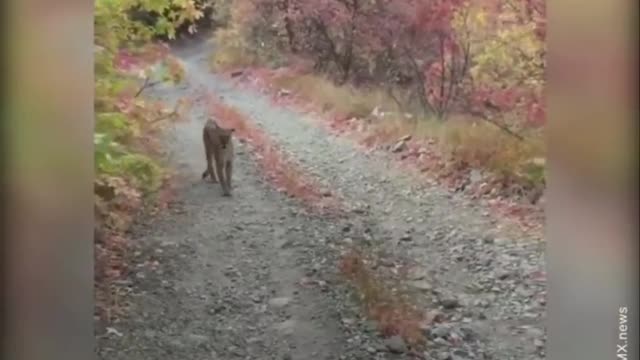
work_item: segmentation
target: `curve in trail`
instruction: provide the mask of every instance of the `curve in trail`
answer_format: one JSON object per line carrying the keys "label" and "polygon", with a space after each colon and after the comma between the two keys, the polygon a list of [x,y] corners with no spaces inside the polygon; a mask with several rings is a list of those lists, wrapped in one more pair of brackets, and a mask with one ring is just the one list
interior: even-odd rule
{"label": "curve in trail", "polygon": [[[120,299],[131,303],[128,316],[99,334],[97,351],[100,358],[113,360],[256,359],[328,360],[343,359],[371,359],[374,354],[385,349],[373,333],[357,321],[357,309],[347,297],[348,293],[342,287],[327,285],[336,282],[335,259],[337,254],[332,244],[342,239],[342,224],[328,219],[305,215],[302,205],[273,190],[264,182],[257,166],[241,143],[237,143],[234,173],[234,194],[232,198],[222,197],[219,185],[201,181],[200,176],[205,165],[201,131],[207,108],[205,103],[196,102],[190,110],[189,121],[177,124],[166,141],[171,164],[181,178],[178,190],[178,206],[156,218],[136,225],[132,232],[133,249],[130,263],[136,264],[126,285],[132,293]],[[173,104],[185,96],[195,98],[200,86],[210,80],[188,72],[188,81],[182,87],[155,87],[149,95]],[[408,357],[398,355],[392,358],[403,359]]]}
{"label": "curve in trail", "polygon": [[224,359],[260,359],[291,355],[293,359],[391,359],[392,355],[381,350],[380,340],[372,337],[366,322],[346,320],[358,318],[339,285],[311,290],[295,286],[299,278],[323,276],[325,282],[334,282],[336,246],[345,239],[344,228],[366,228],[373,247],[387,254],[388,259],[402,259],[414,265],[408,286],[416,301],[429,310],[438,309],[442,322],[429,328],[428,356],[438,359],[512,359],[523,360],[543,358],[546,283],[537,277],[545,268],[540,243],[521,234],[505,233],[462,198],[453,197],[442,188],[417,186],[412,178],[390,165],[385,156],[361,154],[350,141],[334,137],[297,112],[273,105],[265,95],[234,87],[230,80],[209,72],[207,58],[212,50],[204,42],[188,44],[175,52],[184,63],[187,83],[178,89],[158,88],[153,95],[173,101],[202,87],[222,97],[223,101],[247,115],[297,161],[304,170],[359,210],[357,215],[337,221],[299,214],[299,205],[268,188],[244,149],[239,149],[235,195],[231,200],[220,197],[218,187],[198,181],[204,162],[199,128],[205,115],[205,104],[197,104],[191,111],[191,121],[177,126],[170,143],[173,162],[186,181],[180,192],[185,214],[164,217],[138,230],[143,255],[163,258],[162,274],[140,270],[139,287],[146,290],[135,301],[137,315],[122,324],[124,336],[105,338],[100,351],[109,359],[205,358]]}
{"label": "curve in trail", "polygon": [[424,298],[425,306],[432,306],[450,298],[459,299],[469,316],[452,317],[458,322],[466,321],[464,327],[469,327],[503,358],[525,359],[543,357],[542,344],[545,340],[543,321],[546,315],[546,282],[541,277],[545,270],[544,245],[539,239],[530,237],[522,232],[503,229],[500,222],[491,221],[475,204],[440,187],[418,185],[412,177],[393,165],[391,159],[380,154],[366,155],[347,139],[333,136],[306,115],[273,104],[269,97],[258,92],[236,87],[230,79],[210,72],[207,59],[213,51],[202,43],[182,59],[192,77],[203,80],[205,88],[223,97],[224,101],[249,117],[289,153],[304,170],[357,208],[367,208],[368,223],[376,224],[378,245],[385,252],[407,260],[417,265],[416,274],[428,274],[429,287],[434,288],[438,294],[426,294],[419,288],[415,296]]}

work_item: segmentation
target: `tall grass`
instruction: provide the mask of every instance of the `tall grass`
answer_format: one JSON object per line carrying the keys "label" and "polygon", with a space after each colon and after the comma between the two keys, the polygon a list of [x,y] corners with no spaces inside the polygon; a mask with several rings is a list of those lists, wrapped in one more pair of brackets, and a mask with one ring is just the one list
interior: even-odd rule
{"label": "tall grass", "polygon": [[[485,120],[466,115],[452,115],[445,121],[401,112],[401,106],[384,91],[380,89],[358,89],[349,85],[338,85],[323,77],[311,74],[297,74],[283,73],[273,76],[270,80],[275,87],[286,89],[305,101],[312,102],[325,110],[334,112],[346,118],[370,119],[364,129],[368,134],[364,141],[370,145],[397,141],[398,138],[409,135],[418,142],[430,140],[436,144],[443,157],[449,160],[455,166],[465,166],[486,171],[492,175],[513,181],[519,181],[528,186],[538,185],[544,181],[544,165],[545,149],[543,133],[533,129],[522,131],[523,141],[517,138]],[[375,108],[386,114],[381,118],[371,120]]]}

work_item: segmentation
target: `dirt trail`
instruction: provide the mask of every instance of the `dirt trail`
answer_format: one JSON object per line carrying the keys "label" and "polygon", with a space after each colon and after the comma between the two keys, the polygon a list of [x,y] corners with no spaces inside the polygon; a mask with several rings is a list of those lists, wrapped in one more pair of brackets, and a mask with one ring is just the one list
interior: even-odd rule
{"label": "dirt trail", "polygon": [[[354,211],[352,216],[335,219],[306,215],[298,203],[272,190],[264,181],[244,146],[238,146],[234,198],[221,197],[219,186],[199,180],[204,164],[200,133],[205,111],[203,103],[195,103],[189,122],[177,125],[169,141],[172,162],[185,179],[179,190],[180,209],[134,229],[137,262],[155,258],[161,264],[155,272],[142,267],[135,271],[133,303],[135,307],[130,317],[113,326],[122,336],[113,331],[99,340],[99,352],[104,359],[403,359],[410,355],[389,353],[369,322],[360,319],[356,307],[335,271],[337,248],[348,237],[358,238],[358,231],[367,231],[372,248],[383,250],[390,260],[414,263],[409,289],[425,310],[438,308],[444,321],[427,330],[429,341],[428,356],[435,359],[544,359],[545,283],[537,277],[545,267],[540,243],[521,234],[505,233],[462,198],[453,197],[442,189],[417,186],[411,177],[392,166],[383,154],[364,155],[345,139],[335,138],[297,112],[275,106],[261,94],[235,88],[229,79],[209,73],[206,58],[212,51],[206,43],[188,44],[175,51],[185,65],[187,82],[178,88],[155,88],[152,95],[172,102],[183,96],[193,96],[203,87],[247,115],[268,133],[310,175],[339,194]],[[303,287],[297,283],[304,277],[321,281],[319,286]]]}

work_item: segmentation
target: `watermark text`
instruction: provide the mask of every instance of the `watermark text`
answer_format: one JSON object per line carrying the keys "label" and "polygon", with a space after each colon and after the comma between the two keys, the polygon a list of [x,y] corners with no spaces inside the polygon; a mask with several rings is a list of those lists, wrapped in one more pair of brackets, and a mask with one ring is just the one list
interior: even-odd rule
{"label": "watermark text", "polygon": [[619,307],[618,314],[618,332],[617,343],[616,358],[622,360],[627,360],[628,358],[628,327],[628,307]]}

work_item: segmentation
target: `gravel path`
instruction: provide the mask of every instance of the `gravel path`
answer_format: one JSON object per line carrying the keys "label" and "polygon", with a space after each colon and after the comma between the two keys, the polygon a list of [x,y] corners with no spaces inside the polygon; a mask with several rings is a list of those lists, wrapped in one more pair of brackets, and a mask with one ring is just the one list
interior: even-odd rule
{"label": "gravel path", "polygon": [[[352,216],[334,219],[305,215],[298,204],[264,185],[257,168],[243,148],[239,145],[234,177],[235,183],[234,198],[222,198],[216,185],[199,181],[204,164],[200,134],[204,110],[202,104],[195,104],[190,122],[178,125],[169,141],[173,162],[186,179],[180,190],[181,210],[136,228],[137,263],[153,257],[161,263],[158,271],[139,270],[134,281],[134,310],[129,318],[113,326],[122,336],[112,332],[99,340],[99,353],[106,359],[410,359],[408,354],[391,354],[368,321],[362,320],[336,272],[336,257],[347,236],[357,239],[366,231],[372,248],[385,252],[388,263],[405,262],[413,265],[407,284],[415,300],[427,310],[437,310],[442,321],[429,329],[427,356],[434,359],[505,359],[523,360],[543,358],[546,285],[539,275],[544,271],[543,246],[538,240],[500,228],[469,203],[437,187],[418,186],[411,176],[394,167],[384,154],[365,155],[346,139],[333,137],[304,115],[274,105],[260,93],[234,88],[230,80],[210,73],[205,60],[211,50],[205,43],[189,44],[176,52],[185,64],[188,82],[182,88],[156,88],[153,95],[171,101],[193,93],[202,86],[242,112],[265,130],[309,175],[335,191],[354,209]],[[316,279],[315,286],[305,287],[298,285],[301,278]]]}

